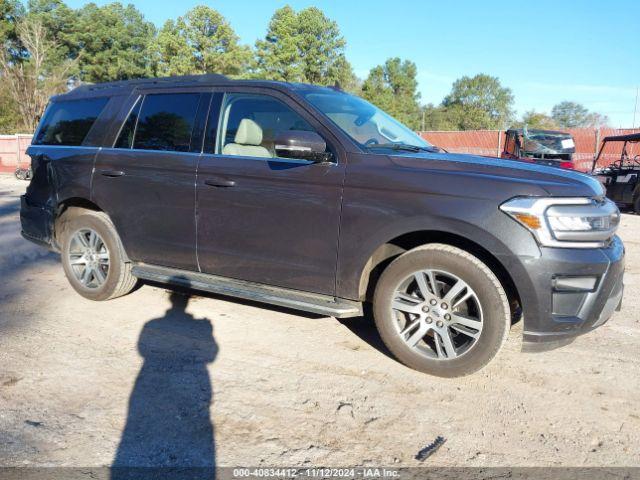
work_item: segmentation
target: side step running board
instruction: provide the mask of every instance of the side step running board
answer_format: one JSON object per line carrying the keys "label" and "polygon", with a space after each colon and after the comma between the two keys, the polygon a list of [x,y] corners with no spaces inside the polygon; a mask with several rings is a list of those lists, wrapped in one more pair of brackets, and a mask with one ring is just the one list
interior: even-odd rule
{"label": "side step running board", "polygon": [[362,305],[358,302],[340,299],[329,296],[270,286],[206,274],[164,267],[141,264],[132,267],[132,274],[143,280],[177,285],[203,291],[296,309],[318,314],[341,318],[353,317],[362,315]]}

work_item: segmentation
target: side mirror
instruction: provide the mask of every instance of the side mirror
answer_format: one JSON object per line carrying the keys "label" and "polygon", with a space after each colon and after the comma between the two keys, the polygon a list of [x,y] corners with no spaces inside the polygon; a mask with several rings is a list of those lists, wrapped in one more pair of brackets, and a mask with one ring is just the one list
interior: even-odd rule
{"label": "side mirror", "polygon": [[327,151],[326,142],[317,133],[308,131],[296,130],[287,130],[279,133],[275,140],[275,150],[278,157],[306,160],[318,163],[330,163],[334,162],[334,157],[332,153]]}

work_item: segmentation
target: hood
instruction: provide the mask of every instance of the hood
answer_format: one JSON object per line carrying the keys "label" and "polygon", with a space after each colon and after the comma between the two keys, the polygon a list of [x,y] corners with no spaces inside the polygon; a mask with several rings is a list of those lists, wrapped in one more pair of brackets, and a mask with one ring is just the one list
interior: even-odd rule
{"label": "hood", "polygon": [[600,182],[596,178],[586,174],[570,170],[556,168],[539,164],[464,154],[400,152],[388,155],[392,162],[400,166],[424,169],[444,173],[448,173],[466,177],[475,177],[479,179],[485,177],[489,180],[510,183],[511,190],[522,190],[521,195],[575,196],[598,197],[604,196],[604,190]]}

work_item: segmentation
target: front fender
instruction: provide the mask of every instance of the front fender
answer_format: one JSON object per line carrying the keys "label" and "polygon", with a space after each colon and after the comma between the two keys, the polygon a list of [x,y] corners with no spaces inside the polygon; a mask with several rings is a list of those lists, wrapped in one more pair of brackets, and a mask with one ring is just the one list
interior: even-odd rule
{"label": "front fender", "polygon": [[[403,198],[395,208],[389,207],[389,191],[378,203],[372,202],[374,195],[369,196],[366,202],[355,202],[345,199],[338,260],[336,292],[338,297],[359,300],[362,294],[361,279],[371,259],[379,248],[405,235],[415,233],[424,234],[425,239],[438,234],[453,235],[474,243],[492,254],[511,275],[518,290],[529,288],[526,264],[540,257],[540,251],[532,235],[498,209],[494,201],[450,196],[444,197],[403,193]],[[407,195],[412,195],[413,202],[407,202]],[[428,212],[421,215],[415,215],[415,211]],[[412,212],[407,211],[410,204]]]}

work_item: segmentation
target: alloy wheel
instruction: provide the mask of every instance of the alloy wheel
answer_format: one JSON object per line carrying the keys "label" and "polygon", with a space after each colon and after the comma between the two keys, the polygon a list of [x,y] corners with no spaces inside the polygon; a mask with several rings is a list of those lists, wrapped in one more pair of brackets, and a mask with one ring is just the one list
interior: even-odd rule
{"label": "alloy wheel", "polygon": [[104,241],[95,230],[88,228],[84,228],[75,232],[71,237],[68,255],[69,264],[76,279],[85,287],[91,289],[96,289],[101,287],[105,282],[107,278],[109,270],[109,251]]}
{"label": "alloy wheel", "polygon": [[482,306],[475,291],[463,280],[454,274],[441,270],[429,269],[415,272],[400,283],[394,292],[391,305],[391,309],[396,322],[397,332],[407,346],[424,357],[439,360],[449,360],[460,357],[470,351],[480,338],[483,326]]}

